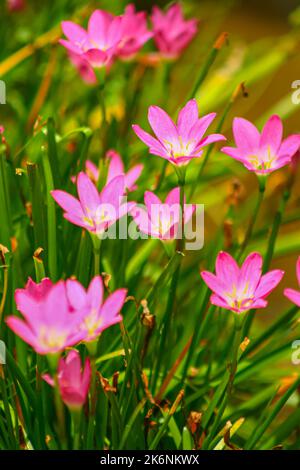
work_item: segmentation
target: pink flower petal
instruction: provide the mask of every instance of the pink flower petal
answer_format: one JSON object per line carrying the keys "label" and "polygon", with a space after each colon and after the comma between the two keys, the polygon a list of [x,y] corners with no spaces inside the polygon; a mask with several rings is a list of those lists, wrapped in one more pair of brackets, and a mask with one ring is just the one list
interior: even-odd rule
{"label": "pink flower petal", "polygon": [[213,274],[207,271],[204,271],[200,273],[200,274],[203,280],[211,290],[219,296],[223,298],[225,293],[226,293],[226,284],[227,280],[225,279],[221,279]]}
{"label": "pink flower petal", "polygon": [[176,144],[178,141],[178,134],[177,129],[174,123],[167,113],[164,110],[157,106],[150,106],[148,113],[148,119],[151,126],[155,134],[162,143],[167,143]]}
{"label": "pink flower petal", "polygon": [[203,136],[215,118],[216,114],[217,113],[211,113],[209,114],[204,116],[196,121],[191,129],[188,135],[188,139],[190,140],[194,140],[196,145],[200,142]]}
{"label": "pink flower petal", "polygon": [[109,150],[106,155],[110,160],[109,168],[108,169],[107,182],[109,182],[115,177],[124,174],[124,167],[123,162],[120,155],[115,151],[113,150]]}
{"label": "pink flower petal", "polygon": [[284,291],[284,295],[293,303],[297,306],[300,307],[300,292],[290,288],[286,288]]}
{"label": "pink flower petal", "polygon": [[132,127],[137,136],[148,146],[150,147],[149,151],[151,152],[149,153],[154,153],[161,156],[165,158],[168,158],[168,154],[167,156],[166,150],[158,140],[154,138],[148,133],[146,132],[137,125],[132,125]]}
{"label": "pink flower petal", "polygon": [[278,151],[279,158],[281,156],[289,155],[290,156],[294,156],[299,149],[300,147],[300,136],[299,134],[297,135],[292,135],[283,140],[283,141]]}
{"label": "pink flower petal", "polygon": [[255,297],[258,298],[264,298],[270,294],[276,287],[280,282],[281,280],[284,275],[284,271],[280,270],[273,270],[263,275],[255,292]]}
{"label": "pink flower petal", "polygon": [[143,164],[138,164],[131,168],[125,175],[125,184],[126,188],[130,191],[132,191],[136,189],[135,183],[140,176],[143,170],[144,166]]}
{"label": "pink flower petal", "polygon": [[87,33],[82,27],[75,23],[70,21],[63,21],[61,24],[62,29],[64,34],[70,42],[74,43],[75,44],[81,44],[83,45],[88,44],[88,37]]}
{"label": "pink flower petal", "polygon": [[54,190],[50,192],[52,193],[51,194],[54,199],[60,206],[65,211],[69,213],[71,213],[77,216],[78,217],[83,217],[84,215],[80,202],[73,196],[68,193],[64,191],[58,190]]}
{"label": "pink flower petal", "polygon": [[[191,131],[193,127],[198,121],[198,109],[197,100],[193,99],[188,101],[186,105],[181,109],[178,116],[177,125],[178,131],[181,136],[184,140],[188,140]],[[203,133],[201,136],[202,137]]]}
{"label": "pink flower petal", "polygon": [[221,251],[218,255],[216,261],[216,275],[224,284],[228,284],[230,287],[233,283],[237,287],[240,271],[238,266],[235,260],[231,255],[226,252]]}
{"label": "pink flower petal", "polygon": [[249,121],[245,119],[241,118],[235,118],[233,122],[233,131],[234,137],[237,147],[244,152],[248,154],[255,153],[259,146],[260,140],[260,136],[259,132],[255,126]]}
{"label": "pink flower petal", "polygon": [[281,144],[282,137],[283,131],[283,127],[282,122],[279,116],[274,115],[269,118],[264,127],[260,139],[260,147],[270,147],[275,154],[277,152]]}
{"label": "pink flower petal", "polygon": [[101,276],[95,276],[90,283],[87,291],[88,297],[89,302],[92,309],[99,309],[102,304],[103,300],[103,296],[104,292],[103,283]]}
{"label": "pink flower petal", "polygon": [[97,211],[100,203],[100,199],[99,194],[97,189],[88,176],[84,172],[80,172],[77,178],[77,190],[81,205],[85,213],[89,216]]}
{"label": "pink flower petal", "polygon": [[241,268],[240,273],[239,286],[241,290],[245,292],[245,296],[252,296],[260,280],[262,272],[262,265],[263,261],[262,256],[258,253],[254,252],[250,254],[245,260]]}

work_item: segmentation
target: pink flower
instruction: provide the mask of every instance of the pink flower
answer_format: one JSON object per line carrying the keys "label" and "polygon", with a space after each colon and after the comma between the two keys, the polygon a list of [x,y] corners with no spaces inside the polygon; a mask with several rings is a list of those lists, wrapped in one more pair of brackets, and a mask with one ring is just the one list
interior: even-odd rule
{"label": "pink flower", "polygon": [[239,313],[256,308],[263,308],[267,306],[266,298],[280,282],[284,274],[284,271],[278,270],[274,270],[262,275],[262,256],[258,253],[251,253],[244,262],[240,269],[235,261],[227,252],[220,252],[216,261],[216,275],[206,271],[202,271],[201,275],[204,281],[213,292],[210,300],[212,304]]}
{"label": "pink flower", "polygon": [[64,217],[72,223],[86,229],[90,232],[99,235],[105,232],[108,228],[127,213],[136,204],[132,202],[127,203],[123,201],[125,186],[125,179],[123,175],[118,176],[111,180],[103,189],[100,194],[90,179],[84,172],[80,172],[77,178],[77,189],[79,200],[67,192],[59,190],[55,190],[51,192],[52,196],[65,212]]}
{"label": "pink flower", "polygon": [[180,4],[176,3],[170,7],[166,13],[165,13],[156,6],[153,7],[151,19],[152,19],[154,34],[154,40],[160,52],[167,57],[177,57],[182,51],[188,45],[195,35],[197,31],[197,22],[194,18],[185,22]]}
{"label": "pink flower", "polygon": [[123,174],[125,183],[125,190],[129,192],[135,191],[137,189],[137,185],[135,184],[137,180],[141,174],[144,167],[143,164],[138,164],[134,166],[126,173],[125,172],[124,165],[121,156],[114,150],[112,149],[107,152],[106,156],[110,159],[110,162],[108,170],[107,183],[113,180],[115,177]]}
{"label": "pink flower", "polygon": [[[173,188],[167,196],[164,204],[154,193],[146,190],[144,197],[145,205],[147,210],[140,207],[135,207],[131,212],[140,231],[154,238],[158,238],[164,240],[171,240],[176,238],[178,234],[178,230],[181,219],[180,194],[180,188]],[[185,205],[184,212],[184,223],[186,224],[190,220],[195,209],[195,205]]]}
{"label": "pink flower", "polygon": [[124,304],[127,293],[127,289],[119,289],[110,294],[104,301],[103,296],[103,282],[101,276],[96,276],[91,282],[87,290],[87,292],[77,280],[67,280],[67,288],[68,296],[72,304],[73,308],[80,312],[82,320],[79,327],[82,334],[83,341],[88,342],[95,340],[104,330],[113,325],[120,322],[122,319],[120,312]]}
{"label": "pink flower", "polygon": [[[106,184],[110,182],[117,176],[124,175],[125,187],[125,192],[131,192],[137,189],[136,181],[139,177],[143,169],[143,164],[138,164],[134,166],[126,173],[125,172],[124,165],[121,157],[116,151],[111,149],[107,152],[106,157],[110,160]],[[94,183],[97,183],[99,176],[99,170],[97,166],[91,161],[87,159],[85,166],[86,173]],[[73,177],[72,180],[74,182],[77,180]]]}
{"label": "pink flower", "polygon": [[97,68],[110,65],[116,52],[121,39],[121,17],[116,17],[102,10],[95,10],[89,19],[87,31],[80,26],[72,22],[68,21],[62,22],[62,30],[68,40],[62,39],[59,41],[70,53],[78,55],[89,63],[91,67]]}
{"label": "pink flower", "polygon": [[129,4],[125,9],[124,15],[122,16],[121,31],[121,41],[119,45],[117,54],[121,57],[126,59],[131,57],[137,53],[149,39],[153,36],[152,32],[148,31],[147,26],[147,17],[145,12],[136,12],[134,4]]}
{"label": "pink flower", "polygon": [[[299,307],[300,307],[300,291],[295,290],[290,288],[286,288],[284,291],[284,295],[292,302]],[[296,266],[296,270],[297,278],[299,286],[300,286],[300,257],[299,255]]]}
{"label": "pink flower", "polygon": [[0,125],[0,135],[4,134],[5,129],[4,126]]}
{"label": "pink flower", "polygon": [[[64,403],[72,410],[80,409],[86,401],[91,381],[91,367],[89,358],[86,359],[83,370],[81,370],[81,361],[79,353],[73,350],[68,353],[65,359],[61,358],[59,362],[58,371],[58,382],[61,396]],[[50,386],[54,387],[55,384],[53,378],[45,373],[42,377]]]}
{"label": "pink flower", "polygon": [[236,147],[224,147],[220,150],[229,155],[235,159],[243,163],[246,168],[258,174],[267,174],[290,163],[294,155],[300,147],[300,135],[291,135],[282,141],[283,128],[281,120],[278,115],[274,115],[269,118],[260,134],[257,128],[250,122],[242,118],[235,118],[233,122],[233,131]]}
{"label": "pink flower", "polygon": [[81,315],[74,315],[70,305],[64,281],[61,281],[53,286],[49,279],[45,279],[39,284],[35,284],[30,278],[25,289],[17,289],[15,293],[15,299],[18,310],[23,314],[23,319],[12,315],[7,318],[6,322],[11,329],[34,349],[38,354],[49,354],[61,352],[66,348],[74,345],[81,341],[84,336],[84,332],[78,328],[81,323]]}
{"label": "pink flower", "polygon": [[203,136],[215,117],[215,113],[209,114],[199,119],[198,114],[198,108],[196,100],[192,99],[183,107],[179,113],[176,125],[164,110],[157,106],[150,106],[148,114],[148,120],[157,138],[156,139],[136,125],[132,126],[134,131],[137,135],[149,148],[149,152],[154,155],[157,155],[165,159],[178,166],[185,165],[192,159],[200,157],[204,146],[220,140],[226,140],[225,137],[219,134],[212,134],[204,138]]}

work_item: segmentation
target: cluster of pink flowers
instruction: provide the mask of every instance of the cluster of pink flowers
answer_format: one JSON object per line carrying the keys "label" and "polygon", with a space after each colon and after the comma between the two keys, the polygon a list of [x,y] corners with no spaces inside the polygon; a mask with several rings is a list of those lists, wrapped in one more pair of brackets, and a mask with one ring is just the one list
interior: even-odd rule
{"label": "cluster of pink flowers", "polygon": [[7,317],[6,321],[9,327],[40,354],[52,354],[61,353],[66,348],[71,347],[81,342],[89,342],[95,340],[106,328],[123,320],[120,313],[126,298],[127,289],[118,289],[104,300],[103,280],[99,275],[92,279],[87,290],[76,280],[70,279],[53,284],[50,279],[46,278],[38,285],[29,278],[25,289],[17,289],[15,293],[16,304],[24,319],[14,315]]}
{"label": "cluster of pink flowers", "polygon": [[[75,279],[62,280],[55,284],[47,277],[38,284],[29,279],[25,288],[15,290],[16,307],[23,317],[12,315],[6,319],[7,325],[40,355],[58,355],[82,342],[87,343],[95,342],[104,330],[122,320],[120,312],[125,302],[127,289],[118,289],[105,299],[102,277],[94,276],[87,290]],[[177,238],[182,216],[184,226],[192,217],[196,206],[187,206],[184,199],[180,208],[180,187],[173,188],[166,197],[164,204],[154,192],[146,191],[144,197],[146,209],[138,207],[135,202],[125,202],[125,195],[137,189],[136,183],[143,169],[143,164],[136,165],[126,172],[120,155],[112,149],[105,155],[109,162],[106,182],[100,192],[98,186],[100,176],[98,167],[88,159],[85,164],[85,170],[72,179],[77,188],[78,198],[58,188],[50,193],[63,210],[65,219],[98,237],[123,216],[130,212],[141,232],[164,241]],[[123,59],[132,58],[152,36],[161,53],[168,57],[175,57],[186,47],[196,33],[197,25],[195,20],[184,21],[180,5],[174,4],[165,14],[155,6],[152,14],[153,32],[148,30],[146,13],[137,13],[133,5],[127,5],[123,16],[116,16],[101,10],[94,11],[89,20],[87,30],[69,21],[62,22],[62,29],[67,39],[61,39],[60,43],[67,48],[71,59],[87,81],[95,81],[94,68],[109,67],[117,57]],[[176,124],[164,110],[157,106],[150,106],[147,118],[156,137],[133,124],[133,130],[143,143],[149,147],[149,153],[169,161],[179,173],[193,159],[200,158],[206,146],[226,139],[222,134],[204,135],[217,114],[211,113],[200,118],[196,99],[191,99],[179,112]],[[216,274],[206,271],[201,272],[202,279],[213,292],[210,300],[213,305],[241,314],[251,309],[267,307],[267,298],[280,282],[285,272],[277,269],[262,274],[263,259],[259,253],[250,253],[240,268],[230,253],[220,252],[216,259]],[[234,118],[233,131],[236,147],[223,147],[222,152],[241,162],[247,169],[260,175],[269,173],[290,163],[300,148],[300,135],[292,135],[283,140],[283,127],[280,118],[274,115],[269,119],[260,133],[252,123],[242,118]],[[70,409],[81,407],[85,402],[91,379],[90,359],[86,359],[83,369],[78,351],[72,349],[65,358],[60,358],[58,369],[58,382],[63,400]],[[300,308],[300,292],[287,288],[283,294]],[[53,387],[55,379],[44,374],[44,379]],[[300,257],[297,263],[297,276],[300,285]],[[0,125],[0,135],[5,130]]]}
{"label": "cluster of pink flowers", "polygon": [[116,58],[127,60],[135,56],[148,40],[153,37],[158,49],[163,56],[169,58],[177,57],[193,38],[197,31],[197,22],[193,19],[185,22],[180,4],[172,5],[165,15],[157,6],[153,8],[151,18],[153,26],[153,31],[148,30],[146,12],[136,12],[134,5],[130,3],[125,9],[124,14],[120,16],[115,16],[103,10],[95,10],[89,19],[87,31],[77,24],[70,21],[62,21],[62,29],[66,39],[61,39],[60,43],[67,49],[71,60],[85,81],[89,83],[96,83],[96,76],[94,70],[101,67],[109,68]]}

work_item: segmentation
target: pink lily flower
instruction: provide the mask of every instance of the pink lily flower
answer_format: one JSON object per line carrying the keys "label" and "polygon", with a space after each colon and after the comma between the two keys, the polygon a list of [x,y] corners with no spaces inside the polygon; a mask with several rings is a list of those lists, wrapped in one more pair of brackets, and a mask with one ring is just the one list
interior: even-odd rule
{"label": "pink lily flower", "polygon": [[300,147],[300,135],[291,135],[282,141],[283,129],[282,121],[279,116],[273,115],[267,121],[261,133],[257,129],[252,123],[245,119],[241,118],[235,118],[233,122],[233,131],[236,147],[223,147],[221,151],[239,161],[249,170],[259,174],[268,174],[286,165],[291,162],[292,158]]}
{"label": "pink lily flower", "polygon": [[60,190],[55,190],[51,192],[54,199],[62,208],[65,212],[64,217],[70,222],[86,229],[93,234],[100,235],[104,232],[119,219],[129,212],[135,204],[134,202],[123,202],[125,187],[125,179],[123,175],[118,176],[113,179],[104,187],[100,193],[90,179],[84,172],[80,172],[77,178],[77,189],[79,200],[67,192]]}
{"label": "pink lily flower", "polygon": [[154,40],[158,49],[165,57],[172,58],[177,57],[187,46],[191,42],[197,31],[197,20],[193,19],[186,21],[184,19],[183,13],[180,4],[176,3],[171,6],[165,13],[156,6],[153,7],[151,19],[153,24],[154,36]]}
{"label": "pink lily flower", "polygon": [[[81,361],[79,353],[74,349],[67,354],[66,359],[60,358],[58,368],[58,381],[61,397],[64,403],[73,411],[79,410],[86,402],[91,380],[91,367],[89,358],[86,359],[83,370],[81,370]],[[45,374],[41,377],[51,386],[54,388],[55,384],[54,380],[49,374]]]}
{"label": "pink lily flower", "polygon": [[[144,164],[138,164],[134,166],[126,173],[125,172],[124,165],[121,157],[116,151],[111,149],[106,153],[106,157],[110,160],[108,171],[106,184],[110,182],[117,176],[124,175],[125,187],[125,193],[135,191],[137,188],[136,181],[139,177],[144,167]],[[99,176],[99,169],[91,160],[87,160],[85,166],[85,172],[89,177],[95,184],[98,182]],[[76,180],[76,177],[72,177],[72,180],[75,184]]]}
{"label": "pink lily flower", "polygon": [[64,280],[53,285],[49,279],[45,279],[39,284],[35,284],[30,278],[25,289],[17,289],[15,293],[15,299],[18,310],[23,314],[23,319],[13,315],[7,317],[6,322],[9,327],[35,350],[38,354],[53,354],[61,352],[68,347],[73,346],[82,340],[84,333],[79,327],[81,323],[81,316],[73,314],[69,301]]}
{"label": "pink lily flower", "polygon": [[[300,291],[290,288],[286,288],[284,291],[284,295],[292,302],[299,307],[300,307]],[[296,266],[296,270],[297,278],[299,286],[300,286],[300,257],[299,255]]]}
{"label": "pink lily flower", "polygon": [[142,129],[137,125],[132,126],[135,133],[149,148],[149,153],[162,157],[177,166],[182,166],[187,164],[191,159],[200,157],[205,146],[221,140],[226,140],[224,136],[220,134],[212,134],[204,138],[203,136],[215,117],[217,113],[211,113],[199,119],[198,114],[198,108],[196,100],[192,99],[183,107],[179,113],[176,125],[166,112],[158,106],[150,106],[148,113],[148,120],[157,138],[156,139]]}
{"label": "pink lily flower", "polygon": [[87,31],[77,24],[70,21],[66,21],[62,22],[62,29],[64,34],[68,40],[62,39],[59,42],[70,52],[79,55],[81,59],[86,60],[92,68],[106,67],[111,63],[116,52],[121,39],[121,17],[116,17],[105,11],[101,10],[95,10],[89,19]]}
{"label": "pink lily flower", "polygon": [[[146,210],[140,207],[135,207],[131,212],[132,215],[140,231],[154,238],[158,238],[162,240],[172,240],[177,238],[178,234],[178,230],[181,219],[180,194],[180,188],[178,187],[169,192],[164,203],[152,192],[146,191],[144,195],[144,199]],[[195,209],[195,205],[185,205],[184,210],[184,223],[186,224],[190,220]]]}
{"label": "pink lily flower", "polygon": [[110,162],[108,170],[107,182],[111,181],[117,176],[124,174],[125,188],[126,192],[131,192],[137,190],[137,185],[135,184],[137,180],[140,176],[144,167],[144,164],[138,164],[129,169],[128,172],[125,172],[124,165],[121,156],[114,150],[112,149],[107,152],[106,156],[110,159]]}
{"label": "pink lily flower", "polygon": [[118,47],[117,55],[122,58],[126,59],[130,58],[136,54],[143,46],[153,35],[153,33],[147,29],[147,16],[145,12],[136,12],[134,4],[129,4],[125,9],[125,11],[122,17],[121,32],[121,41]]}
{"label": "pink lily flower", "polygon": [[274,270],[262,275],[262,256],[258,253],[253,252],[245,260],[241,268],[237,264],[230,254],[224,252],[220,252],[216,261],[216,275],[206,271],[200,273],[204,281],[213,292],[210,300],[212,304],[232,311],[238,313],[246,312],[251,309],[262,308],[267,307],[267,302],[266,298],[280,282],[284,274],[284,271],[278,270]]}
{"label": "pink lily flower", "polygon": [[118,289],[108,296],[105,300],[103,299],[104,293],[103,282],[100,276],[94,277],[86,291],[77,280],[67,280],[67,288],[68,296],[72,305],[75,310],[79,311],[82,319],[79,328],[82,333],[83,341],[87,342],[94,341],[104,330],[113,325],[122,321],[122,317],[120,313],[125,301],[127,293],[127,289]]}

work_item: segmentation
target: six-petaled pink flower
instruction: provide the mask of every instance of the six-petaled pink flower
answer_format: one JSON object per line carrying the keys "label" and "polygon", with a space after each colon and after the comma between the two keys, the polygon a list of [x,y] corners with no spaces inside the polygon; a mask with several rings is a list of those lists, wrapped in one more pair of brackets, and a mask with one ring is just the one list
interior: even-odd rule
{"label": "six-petaled pink flower", "polygon": [[180,4],[176,3],[169,8],[166,13],[165,13],[156,6],[153,7],[151,19],[152,20],[154,35],[154,40],[159,50],[164,56],[172,58],[178,56],[194,37],[197,31],[197,19],[186,20],[184,19],[182,10]]}
{"label": "six-petaled pink flower", "polygon": [[133,125],[133,129],[137,135],[149,148],[149,152],[154,155],[157,155],[165,159],[178,166],[186,165],[191,159],[200,157],[206,145],[222,140],[226,140],[224,136],[220,134],[212,134],[206,137],[203,137],[206,131],[214,119],[217,114],[211,113],[201,118],[198,117],[198,108],[196,100],[192,99],[183,107],[179,113],[176,125],[166,112],[158,106],[150,106],[148,114],[148,119],[153,131],[157,138],[155,138],[143,130],[137,125]]}
{"label": "six-petaled pink flower", "polygon": [[[290,288],[286,288],[284,291],[284,295],[292,302],[299,307],[300,307],[300,291]],[[297,279],[298,281],[299,287],[300,285],[300,256],[297,261],[296,268]]]}
{"label": "six-petaled pink flower", "polygon": [[91,67],[98,68],[110,65],[116,52],[120,42],[122,33],[121,27],[122,19],[102,10],[95,10],[89,19],[87,31],[83,28],[75,23],[68,21],[62,22],[62,30],[67,39],[61,39],[60,42],[65,48],[73,54],[79,55],[81,59],[85,60],[89,63]]}
{"label": "six-petaled pink flower", "polygon": [[77,178],[77,189],[79,200],[67,192],[60,190],[53,190],[51,193],[56,202],[60,205],[65,212],[64,217],[72,223],[86,229],[93,234],[99,235],[103,233],[119,219],[125,215],[136,204],[133,202],[124,202],[125,182],[125,176],[121,175],[114,178],[104,187],[100,193],[90,179],[84,172],[80,172]]}
{"label": "six-petaled pink flower", "polygon": [[88,342],[95,340],[104,330],[113,325],[120,322],[122,319],[120,312],[125,302],[127,291],[126,289],[119,289],[110,294],[104,301],[104,291],[102,278],[99,276],[95,276],[86,291],[77,280],[67,280],[67,292],[75,312],[79,312],[82,320],[79,326],[83,341]]}
{"label": "six-petaled pink flower", "polygon": [[145,12],[136,12],[134,4],[129,4],[125,9],[123,16],[122,14],[121,31],[121,38],[120,42],[118,46],[117,55],[122,58],[126,59],[130,58],[136,54],[142,47],[153,35],[153,33],[147,29],[147,16]]}
{"label": "six-petaled pink flower", "polygon": [[[107,152],[106,157],[108,158],[109,162],[106,184],[113,180],[117,176],[124,175],[125,187],[125,192],[131,192],[136,190],[137,188],[136,182],[140,175],[143,169],[144,165],[142,164],[138,164],[129,169],[127,173],[126,173],[124,168],[124,164],[120,155],[116,151],[111,149]],[[97,183],[100,174],[98,168],[91,160],[87,160],[85,166],[85,171],[86,173],[94,183]],[[73,176],[72,180],[74,183],[77,179]]]}
{"label": "six-petaled pink flower", "polygon": [[283,270],[274,270],[262,275],[262,256],[258,253],[251,253],[244,262],[241,269],[231,255],[225,252],[220,252],[216,261],[216,274],[205,271],[200,273],[204,281],[213,292],[210,300],[212,304],[235,312],[240,313],[256,308],[263,308],[267,306],[267,302],[266,298],[280,282],[284,274]]}
{"label": "six-petaled pink flower", "polygon": [[[91,381],[91,367],[89,358],[86,359],[83,369],[81,367],[81,361],[79,353],[72,349],[68,354],[65,359],[60,358],[58,368],[58,383],[61,396],[64,403],[73,411],[80,409],[86,401]],[[45,374],[41,377],[52,387],[56,386],[54,380],[49,374]]]}
{"label": "six-petaled pink flower", "polygon": [[266,123],[261,133],[257,129],[252,123],[245,119],[241,118],[235,118],[233,122],[233,131],[236,147],[223,147],[221,151],[241,162],[249,170],[259,174],[267,174],[286,165],[290,162],[300,146],[300,134],[296,135],[291,135],[282,141],[283,127],[281,120],[278,115],[272,115]]}
{"label": "six-petaled pink flower", "polygon": [[22,313],[23,319],[14,315],[7,317],[6,321],[9,327],[35,350],[38,354],[53,354],[61,352],[66,348],[74,345],[81,341],[84,336],[84,331],[79,328],[82,320],[80,315],[75,315],[71,308],[66,289],[65,281],[61,281],[54,285],[48,279],[44,279],[40,284],[35,284],[30,278],[25,289],[17,289],[15,293],[15,299],[18,310]]}
{"label": "six-petaled pink flower", "polygon": [[[144,199],[146,210],[141,207],[135,207],[131,212],[140,231],[154,238],[158,238],[164,240],[170,240],[175,239],[178,235],[181,224],[180,189],[181,188],[173,188],[167,196],[164,204],[153,192],[147,191],[145,192]],[[195,205],[185,205],[184,210],[184,223],[186,224],[190,220],[195,209]]]}

